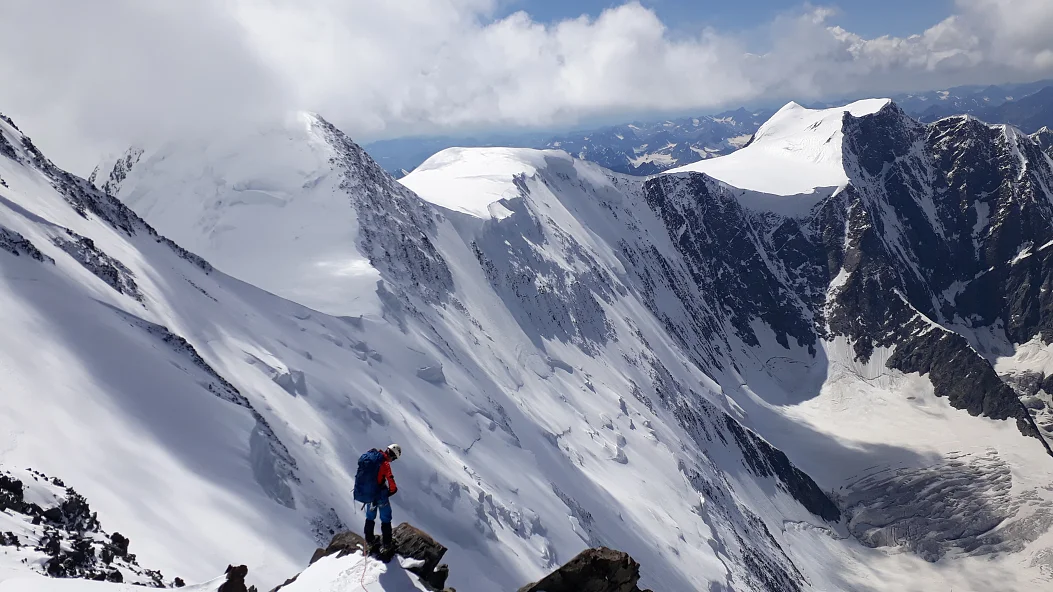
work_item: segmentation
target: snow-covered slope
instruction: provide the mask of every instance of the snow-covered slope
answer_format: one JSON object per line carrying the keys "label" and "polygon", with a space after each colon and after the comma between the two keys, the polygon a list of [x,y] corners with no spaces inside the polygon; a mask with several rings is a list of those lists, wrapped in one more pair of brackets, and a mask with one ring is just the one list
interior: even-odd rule
{"label": "snow-covered slope", "polygon": [[[120,203],[52,166],[10,122],[0,122],[0,303],[0,375],[4,384],[0,428],[4,467],[30,467],[60,479],[86,497],[106,529],[125,534],[145,566],[162,569],[168,578],[202,579],[221,570],[233,540],[241,541],[240,554],[271,566],[273,578],[298,564],[297,550],[314,544],[310,522],[327,531],[330,506],[297,493],[297,462],[282,440],[291,440],[282,423],[267,417],[263,392],[285,393],[266,373],[279,374],[277,361],[263,354],[268,332],[275,338],[308,313],[214,271],[209,264],[162,238]],[[253,368],[263,389],[248,396],[221,375],[223,350],[228,360]],[[271,545],[272,536],[287,543]]]}
{"label": "snow-covered slope", "polygon": [[[362,520],[348,494],[355,457],[370,446],[398,440],[407,452],[395,470],[402,486],[395,500],[396,515],[426,529],[451,547],[446,560],[459,567],[450,584],[463,590],[510,589],[536,578],[590,544],[607,540],[645,563],[648,586],[691,590],[699,581],[802,582],[802,578],[758,514],[821,524],[838,513],[810,480],[765,443],[741,428],[736,438],[709,439],[736,424],[716,386],[680,353],[658,323],[611,271],[625,272],[606,245],[592,241],[574,212],[550,193],[509,202],[513,214],[493,224],[456,229],[447,217],[414,201],[389,201],[371,210],[376,193],[352,203],[335,194],[373,233],[360,233],[357,244],[381,275],[382,318],[334,318],[273,296],[227,276],[165,240],[116,201],[50,165],[12,125],[4,124],[0,225],[4,227],[3,277],[3,464],[28,466],[62,478],[88,499],[106,527],[128,536],[141,563],[193,582],[209,578],[229,562],[244,562],[267,589],[295,572],[330,530]],[[331,141],[339,159],[366,158],[340,134]],[[538,227],[540,207],[575,231],[573,241],[560,226]],[[586,190],[625,200],[614,180]],[[514,269],[526,263],[545,274],[541,285]],[[593,201],[589,210],[599,223],[604,201]],[[698,492],[703,490],[713,512],[703,511]],[[678,400],[679,412],[656,402]],[[710,541],[728,551],[714,556]],[[809,500],[807,508],[785,491]]]}
{"label": "snow-covered slope", "polygon": [[[749,425],[784,449],[812,478],[834,490],[847,515],[848,533],[867,546],[906,549],[907,554],[861,553],[851,545],[825,538],[818,529],[783,523],[786,548],[816,581],[837,572],[826,589],[929,589],[940,584],[965,589],[1021,589],[1051,576],[1049,495],[1045,485],[1053,468],[1039,432],[1053,428],[1043,414],[1039,429],[1015,394],[955,330],[974,340],[977,328],[993,322],[998,332],[1032,318],[1025,330],[1008,330],[1001,342],[1012,351],[1012,342],[1032,335],[1044,314],[1028,309],[1035,280],[973,282],[945,277],[956,266],[934,262],[934,255],[953,260],[952,225],[968,225],[972,255],[982,262],[1003,256],[1019,265],[1032,251],[1004,245],[1036,243],[1049,231],[1050,164],[1016,132],[966,119],[923,128],[883,101],[879,112],[839,120],[841,194],[821,196],[787,218],[768,207],[752,210],[756,197],[694,174],[665,175],[645,182],[602,173],[597,167],[553,153],[539,169],[536,154],[522,153],[519,177],[506,178],[506,193],[517,187],[542,228],[560,227],[563,240],[601,254],[608,243],[623,266],[611,274],[631,287],[678,344],[713,378]],[[977,194],[969,209],[998,214],[956,221],[942,195],[962,195],[956,184],[1002,188],[1002,192]],[[494,286],[509,285],[516,269],[539,267],[514,256],[508,266],[514,273],[494,273]],[[486,268],[504,265],[508,244],[481,258]],[[1004,234],[1025,220],[1041,218],[1021,236]],[[983,293],[984,318],[972,299],[955,297],[960,293]],[[433,167],[431,175],[441,187],[442,167]],[[603,269],[604,263],[589,261],[581,269]],[[954,407],[997,419],[975,419]],[[478,149],[469,160],[484,160],[487,151]],[[913,177],[911,193],[899,181]],[[420,195],[431,201],[427,184]]]}
{"label": "snow-covered slope", "polygon": [[296,581],[282,588],[282,592],[343,592],[347,591],[384,592],[409,592],[426,591],[427,589],[415,576],[403,569],[400,562],[413,560],[399,559],[386,564],[357,552],[346,556],[328,556],[320,559],[297,576]]}
{"label": "snow-covered slope", "polygon": [[491,204],[500,200],[518,197],[519,191],[511,181],[514,176],[520,174],[534,175],[538,167],[543,167],[545,155],[555,155],[558,151],[543,151],[520,148],[448,148],[435,154],[398,182],[420,195],[424,195],[429,202],[447,209],[480,217],[500,217],[506,214],[504,209],[491,210]]}
{"label": "snow-covered slope", "polygon": [[842,160],[842,122],[845,112],[857,117],[874,113],[889,103],[888,99],[869,99],[852,103],[843,107],[819,110],[807,109],[791,101],[758,129],[750,143],[742,149],[726,156],[700,161],[667,171],[668,173],[701,172],[741,189],[782,196],[809,194],[821,189],[834,189],[842,187],[849,181]]}
{"label": "snow-covered slope", "polygon": [[[299,574],[294,582],[281,587],[282,592],[416,592],[429,590],[415,576],[403,569],[398,560],[387,564],[372,558],[365,557],[360,553],[340,557],[334,556],[324,557]],[[74,579],[57,579],[40,576],[24,576],[0,582],[0,592],[143,592],[156,589],[137,585]],[[227,578],[221,577],[201,584],[180,587],[181,592],[219,592]]]}
{"label": "snow-covered slope", "polygon": [[[9,250],[42,258],[0,255],[5,276],[53,282],[39,292],[0,291],[22,311],[60,302],[35,314],[66,332],[14,324],[19,340],[0,341],[18,359],[3,380],[56,406],[73,405],[108,432],[63,424],[94,448],[42,441],[45,427],[22,396],[4,398],[28,423],[10,458],[38,464],[83,490],[108,528],[128,530],[144,564],[199,581],[231,562],[244,562],[270,586],[295,573],[326,526],[362,520],[347,498],[353,461],[364,448],[396,440],[404,447],[394,512],[450,546],[451,585],[461,591],[516,589],[590,545],[605,544],[626,551],[643,565],[642,585],[658,590],[785,590],[1024,589],[1050,577],[1053,468],[1034,418],[979,351],[984,335],[1010,349],[1053,327],[1044,304],[1052,163],[1026,137],[966,119],[921,126],[888,103],[867,115],[839,114],[839,170],[848,181],[791,216],[753,208],[738,189],[693,172],[643,179],[618,175],[556,151],[456,151],[434,162],[418,196],[396,186],[340,131],[315,117],[338,175],[361,190],[328,192],[319,212],[345,211],[358,225],[350,246],[369,260],[377,312],[341,319],[293,304],[228,277],[159,240],[139,222],[106,197],[18,152],[22,137],[13,131],[2,218]],[[152,465],[144,459],[162,459],[138,489],[187,488],[161,498],[171,516],[153,533],[148,518],[117,505],[121,465]],[[84,249],[54,245],[48,219],[68,225],[131,272],[84,273]],[[95,381],[82,393],[80,377],[33,367],[33,350],[68,352],[59,367],[89,368]],[[179,201],[181,182],[151,184],[143,172],[139,204]],[[219,197],[202,208],[248,230],[255,221]],[[161,550],[161,540],[188,540],[191,529],[214,545],[204,560],[188,546]],[[296,249],[296,228],[275,225],[268,237],[275,249]],[[160,415],[190,418],[210,417],[209,429],[161,423]],[[200,153],[173,155],[195,172],[211,166]],[[224,169],[250,166],[252,151],[232,150]],[[106,449],[102,472],[86,454]],[[197,360],[171,334],[185,337]],[[199,497],[218,488],[217,503]],[[166,382],[148,391],[154,374]]]}
{"label": "snow-covered slope", "polygon": [[[154,223],[159,231],[224,270],[233,271],[240,279],[322,311],[344,316],[376,315],[381,307],[373,291],[380,276],[358,248],[358,219],[351,205],[363,191],[373,191],[384,199],[407,199],[406,195],[389,196],[385,192],[402,190],[401,186],[372,187],[388,179],[371,163],[339,161],[330,140],[330,127],[311,113],[292,113],[283,123],[259,129],[222,129],[206,141],[173,142],[152,150],[135,149],[91,175],[96,185],[116,196]],[[289,237],[277,242],[273,236]]]}
{"label": "snow-covered slope", "polygon": [[[120,584],[78,579],[54,579],[41,576],[25,577],[0,582],[0,589],[4,592],[144,592],[157,589],[129,584]],[[179,588],[182,592],[217,592],[224,580],[219,579],[202,584],[186,586]]]}

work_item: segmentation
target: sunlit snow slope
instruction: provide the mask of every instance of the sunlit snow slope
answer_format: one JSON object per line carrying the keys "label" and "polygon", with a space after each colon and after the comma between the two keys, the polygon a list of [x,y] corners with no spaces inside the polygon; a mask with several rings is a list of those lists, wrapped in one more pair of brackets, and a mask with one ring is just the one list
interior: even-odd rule
{"label": "sunlit snow slope", "polygon": [[492,205],[503,199],[512,199],[518,197],[518,189],[508,181],[517,174],[534,174],[539,167],[545,167],[545,155],[554,156],[561,152],[516,148],[448,148],[432,156],[408,175],[401,179],[400,183],[419,194],[426,194],[429,202],[450,210],[482,217],[502,217],[505,211],[499,206]]}
{"label": "sunlit snow slope", "polygon": [[358,182],[370,183],[368,178],[356,178],[353,183],[339,173],[344,163],[335,163],[326,127],[310,113],[295,113],[279,124],[252,130],[218,128],[214,136],[202,141],[176,141],[151,150],[134,149],[122,156],[115,168],[93,175],[93,181],[154,222],[157,229],[186,248],[205,257],[217,267],[255,285],[323,311],[339,315],[374,314],[380,309],[373,291],[380,276],[357,247],[358,219],[348,206]]}
{"label": "sunlit snow slope", "polygon": [[750,143],[742,149],[724,156],[700,161],[667,171],[668,173],[701,172],[741,189],[781,196],[813,193],[817,190],[839,188],[848,183],[842,157],[842,120],[846,112],[854,116],[873,114],[889,103],[888,99],[869,99],[852,103],[843,107],[819,110],[808,109],[792,102],[783,107],[755,133]]}

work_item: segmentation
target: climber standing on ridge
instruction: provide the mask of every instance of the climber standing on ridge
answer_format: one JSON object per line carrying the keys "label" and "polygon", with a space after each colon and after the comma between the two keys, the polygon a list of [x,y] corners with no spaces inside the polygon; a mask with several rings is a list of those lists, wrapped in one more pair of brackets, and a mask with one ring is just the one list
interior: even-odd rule
{"label": "climber standing on ridge", "polygon": [[353,493],[356,501],[364,504],[366,515],[364,535],[371,554],[376,550],[375,523],[378,512],[381,522],[382,540],[378,555],[386,562],[393,556],[392,531],[392,514],[389,498],[397,492],[397,487],[389,464],[401,456],[401,447],[397,444],[391,444],[385,450],[371,449],[359,458]]}

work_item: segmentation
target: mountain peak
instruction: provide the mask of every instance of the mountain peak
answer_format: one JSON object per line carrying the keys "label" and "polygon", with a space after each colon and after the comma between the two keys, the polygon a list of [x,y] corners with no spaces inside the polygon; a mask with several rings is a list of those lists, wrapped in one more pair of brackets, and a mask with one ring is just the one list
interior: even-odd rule
{"label": "mountain peak", "polygon": [[840,187],[849,182],[842,161],[843,124],[846,113],[856,118],[877,113],[892,103],[890,99],[868,99],[851,103],[842,107],[823,109],[808,109],[794,102],[788,103],[759,128],[749,145],[729,155],[693,163],[668,172],[702,172],[737,188],[774,195],[784,196],[816,193],[819,189]]}
{"label": "mountain peak", "polygon": [[[421,201],[384,172],[362,149],[320,115],[299,110],[262,124],[217,130],[213,136],[174,140],[148,149],[133,148],[116,161],[108,175],[101,169],[94,183],[157,224],[158,230],[242,279],[317,310],[348,316],[379,314],[380,306],[374,288],[381,275],[369,250],[378,246],[372,222],[366,228],[356,223],[363,209],[380,210],[380,215],[418,215]],[[394,232],[400,222],[390,221],[381,226]]]}
{"label": "mountain peak", "polygon": [[515,176],[522,175],[531,176],[546,166],[549,159],[558,159],[570,162],[572,158],[563,150],[543,150],[523,148],[467,148],[456,147],[441,150],[399,181],[429,202],[444,208],[480,218],[502,218],[508,211],[494,203],[516,197],[520,194],[515,182]]}

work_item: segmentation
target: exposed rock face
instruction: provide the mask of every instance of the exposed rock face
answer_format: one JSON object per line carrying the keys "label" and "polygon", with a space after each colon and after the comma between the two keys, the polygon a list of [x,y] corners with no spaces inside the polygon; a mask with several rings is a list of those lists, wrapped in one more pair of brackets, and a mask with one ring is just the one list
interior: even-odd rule
{"label": "exposed rock face", "polygon": [[775,476],[784,486],[789,494],[799,501],[804,507],[814,514],[830,522],[837,522],[842,517],[838,507],[822,489],[807,475],[791,463],[785,453],[774,447],[751,431],[744,428],[730,416],[724,415],[726,425],[738,444],[749,467],[756,474],[762,476]]}
{"label": "exposed rock face", "polygon": [[598,547],[585,550],[567,563],[541,580],[520,588],[518,592],[644,592],[637,586],[640,576],[640,565],[627,554],[604,547]]}
{"label": "exposed rock face", "polygon": [[129,296],[142,303],[143,296],[134,278],[134,274],[120,261],[99,250],[91,239],[79,235],[67,229],[66,233],[69,238],[56,237],[53,242],[88,270],[101,279],[118,292]]}
{"label": "exposed rock face", "polygon": [[428,302],[438,302],[448,298],[453,289],[452,274],[445,260],[433,244],[436,228],[433,210],[415,194],[398,183],[389,175],[360,147],[333,125],[318,116],[316,122],[322,129],[336,153],[331,162],[343,180],[341,186],[348,194],[357,212],[361,231],[360,248],[374,266],[390,277],[399,277],[408,285],[413,285],[417,294]]}
{"label": "exposed rock face", "polygon": [[218,592],[256,592],[255,586],[246,587],[244,580],[248,573],[248,568],[244,565],[236,566],[228,565],[226,572],[226,581],[218,587]]}
{"label": "exposed rock face", "polygon": [[126,178],[132,167],[140,160],[144,153],[143,148],[133,147],[114,163],[113,167],[110,171],[108,176],[105,180],[101,178],[100,173],[105,174],[105,171],[100,171],[99,165],[95,168],[88,178],[88,182],[98,187],[107,194],[113,195],[117,195],[120,189],[120,185]]}
{"label": "exposed rock face", "polygon": [[40,252],[38,248],[18,233],[4,227],[0,225],[0,251],[5,251],[15,256],[27,255],[36,261],[54,263],[54,260]]}
{"label": "exposed rock face", "polygon": [[364,538],[356,533],[349,531],[345,531],[335,535],[327,547],[317,549],[311,559],[310,564],[314,563],[323,557],[334,555],[343,556],[357,552],[367,552],[368,546]]}
{"label": "exposed rock face", "polygon": [[131,583],[153,587],[164,587],[165,583],[161,572],[142,568],[129,550],[130,540],[119,533],[107,534],[85,498],[56,478],[51,478],[32,470],[17,473],[0,472],[0,511],[17,531],[0,532],[0,546],[3,554],[17,556],[27,553],[23,560],[50,577],[87,579],[120,583]]}
{"label": "exposed rock face", "polygon": [[781,285],[778,269],[765,264],[766,254],[754,235],[742,229],[752,229],[747,213],[732,192],[702,174],[660,176],[645,185],[645,196],[648,204],[658,214],[685,260],[692,280],[706,300],[721,303],[728,314],[727,320],[749,346],[759,344],[750,323],[758,317],[773,329],[780,344],[787,346],[790,338],[799,345],[811,347],[815,343],[816,337],[799,302],[799,296]]}
{"label": "exposed rock face", "polygon": [[1042,149],[1048,149],[1048,131],[1030,138],[1009,127],[988,125],[970,117],[953,117],[925,126],[907,116],[893,103],[873,115],[843,117],[843,159],[850,183],[840,192],[818,202],[810,211],[787,215],[745,208],[731,189],[700,174],[666,175],[645,183],[646,202],[661,219],[687,266],[693,284],[703,298],[723,305],[705,313],[713,318],[706,326],[725,328],[747,344],[757,343],[753,322],[758,319],[772,329],[779,344],[812,347],[818,339],[847,336],[859,360],[868,360],[879,346],[895,349],[888,367],[929,376],[937,395],[971,414],[1015,421],[1023,434],[1037,437],[1040,432],[1014,392],[1000,381],[987,360],[949,326],[995,330],[1016,345],[1036,337],[1053,342],[1053,242],[1053,165]]}
{"label": "exposed rock face", "polygon": [[[402,523],[392,530],[395,553],[405,558],[419,560],[421,564],[405,568],[416,576],[427,589],[439,592],[455,592],[444,587],[449,573],[449,566],[439,563],[448,549],[433,539],[430,535],[407,523]],[[324,557],[333,556],[340,557],[355,553],[368,553],[368,545],[363,537],[351,531],[345,531],[335,535],[327,547],[317,549],[309,561],[311,565]],[[275,592],[296,581],[296,576],[270,591]]]}
{"label": "exposed rock face", "polygon": [[1035,141],[1046,153],[1053,157],[1053,131],[1048,127],[1043,127],[1035,133],[1031,135],[1031,139]]}
{"label": "exposed rock face", "polygon": [[449,567],[439,563],[446,552],[447,548],[434,540],[431,536],[407,523],[402,523],[394,529],[392,534],[397,553],[403,557],[415,559],[425,562],[420,566],[407,569],[417,575],[423,583],[437,590],[442,590],[449,573]]}

